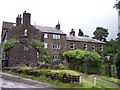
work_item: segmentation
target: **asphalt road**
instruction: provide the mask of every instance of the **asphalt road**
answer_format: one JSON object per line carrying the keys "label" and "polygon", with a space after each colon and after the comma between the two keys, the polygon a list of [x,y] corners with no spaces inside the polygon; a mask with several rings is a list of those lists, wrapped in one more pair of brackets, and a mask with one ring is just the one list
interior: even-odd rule
{"label": "asphalt road", "polygon": [[56,90],[52,88],[58,88],[56,86],[51,84],[38,81],[32,80],[33,79],[28,79],[17,76],[12,75],[10,74],[4,73],[0,71],[0,88],[27,88],[25,90],[28,88],[29,88],[29,90],[37,89],[40,90],[41,87],[42,89],[43,90],[43,88],[49,88],[51,90]]}
{"label": "asphalt road", "polygon": [[22,83],[13,81],[7,80],[0,78],[0,87],[3,88],[42,88],[44,87],[39,87],[32,85]]}

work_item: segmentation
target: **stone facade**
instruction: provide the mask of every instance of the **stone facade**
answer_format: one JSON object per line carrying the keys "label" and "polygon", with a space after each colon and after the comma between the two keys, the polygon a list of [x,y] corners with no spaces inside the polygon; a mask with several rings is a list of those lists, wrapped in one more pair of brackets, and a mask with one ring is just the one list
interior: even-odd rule
{"label": "stone facade", "polygon": [[37,50],[31,46],[27,44],[26,45],[24,44],[19,44],[13,47],[8,50],[8,67],[13,66],[22,66],[29,65],[27,66],[32,65],[33,65],[37,63],[38,62],[37,59]]}
{"label": "stone facade", "polygon": [[[2,43],[6,41],[7,40],[12,39],[16,39],[20,41],[23,39],[27,40],[27,42],[32,39],[36,39],[41,41],[43,42],[45,47],[48,51],[48,54],[53,57],[54,60],[60,60],[59,54],[65,51],[77,49],[87,50],[89,51],[93,51],[102,52],[104,49],[104,45],[105,43],[94,39],[88,38],[90,37],[85,37],[75,36],[75,32],[74,29],[72,29],[69,36],[68,36],[60,29],[60,25],[58,21],[58,24],[54,27],[47,27],[35,25],[36,26],[30,24],[31,18],[31,14],[29,13],[24,12],[23,15],[23,19],[20,14],[16,19],[16,26],[14,25],[15,23],[3,22],[2,33],[1,37],[1,41]],[[38,62],[37,57],[37,49],[25,43],[20,43],[20,44],[8,49],[7,54],[8,59],[7,62],[9,63],[8,66],[15,66],[19,64],[21,65],[23,64],[27,65],[34,64]],[[21,22],[22,21],[24,22]]]}

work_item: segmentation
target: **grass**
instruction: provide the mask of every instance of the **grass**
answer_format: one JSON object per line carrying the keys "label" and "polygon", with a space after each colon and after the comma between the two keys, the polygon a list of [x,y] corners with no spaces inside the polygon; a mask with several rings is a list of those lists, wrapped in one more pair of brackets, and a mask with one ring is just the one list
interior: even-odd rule
{"label": "grass", "polygon": [[70,83],[62,83],[61,81],[57,80],[52,81],[50,78],[46,78],[45,76],[41,76],[37,77],[24,74],[18,74],[11,71],[4,71],[6,72],[14,75],[21,76],[22,77],[31,79],[40,81],[50,83],[55,85],[59,87],[61,86],[63,88],[91,88],[94,86],[92,85],[82,81],[81,86],[80,84]]}
{"label": "grass", "polygon": [[102,78],[101,79],[112,82],[118,84],[120,84],[120,79],[118,79],[111,77],[106,76],[102,76]]}
{"label": "grass", "polygon": [[[109,88],[118,88],[118,86],[115,86],[111,84],[108,83],[110,82],[106,83],[108,82],[104,82],[100,80],[96,80],[96,87]],[[94,80],[92,79],[88,81],[90,81],[90,82],[94,83]]]}
{"label": "grass", "polygon": [[[46,78],[45,76],[41,76],[37,77],[23,74],[17,74],[13,72],[9,71],[9,73],[23,77],[28,78],[35,80],[36,80],[49,83],[53,84],[57,86],[60,86],[66,88],[93,88],[93,87],[93,84],[89,84],[88,82],[84,82],[82,79],[82,84],[81,85],[73,83],[62,83],[62,81],[56,80],[52,81],[51,78]],[[57,70],[43,69],[37,69],[33,68],[35,69],[28,67],[30,68],[27,67],[22,68],[25,70],[34,70],[40,72],[38,71],[42,72],[46,72],[59,73],[65,73],[70,74],[74,75],[72,74],[77,75],[82,75],[83,76],[84,75],[86,79],[87,81],[88,79],[88,81],[93,83],[93,78],[99,76],[95,74],[89,75],[83,74],[85,73],[78,72],[74,70]],[[102,80],[99,80],[97,80],[97,86],[95,87],[94,88],[102,87],[103,88],[118,88],[118,87],[111,85],[109,84],[111,83],[107,83],[102,81],[100,81],[103,80],[110,82],[113,82],[117,84],[118,83],[118,79],[110,77],[104,76],[100,76],[100,78],[98,78]]]}
{"label": "grass", "polygon": [[50,70],[51,72],[56,73],[63,73],[75,75],[85,75],[82,73],[78,72],[74,70]]}
{"label": "grass", "polygon": [[114,86],[109,84],[105,82],[103,82],[99,80],[97,80],[96,85],[101,87],[104,88],[118,88],[118,86]]}

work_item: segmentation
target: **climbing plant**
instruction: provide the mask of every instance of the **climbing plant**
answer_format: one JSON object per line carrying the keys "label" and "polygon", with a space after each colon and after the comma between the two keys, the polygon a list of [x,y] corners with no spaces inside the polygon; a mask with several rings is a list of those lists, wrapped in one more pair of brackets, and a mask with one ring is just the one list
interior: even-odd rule
{"label": "climbing plant", "polygon": [[28,43],[34,47],[40,51],[38,52],[43,52],[41,53],[45,52],[44,43],[39,40],[35,39],[31,39]]}
{"label": "climbing plant", "polygon": [[[84,67],[83,69],[83,64],[87,63],[89,66],[88,65],[89,69],[90,70],[91,69],[93,69],[91,70],[96,69],[97,72],[97,70],[100,71],[101,65],[102,59],[101,61],[101,56],[96,52],[86,51],[78,49],[77,50],[73,50],[67,51],[63,53],[63,57],[65,58],[68,63],[68,68],[70,69],[74,69],[79,71],[83,71]],[[93,72],[94,71],[90,71],[89,72]],[[95,67],[96,66],[98,67]]]}
{"label": "climbing plant", "polygon": [[46,49],[44,47],[44,43],[39,40],[35,39],[31,39],[28,43],[37,49],[38,49],[40,58],[40,61],[45,61],[46,63],[50,63],[52,59],[48,54]]}
{"label": "climbing plant", "polygon": [[15,39],[10,39],[6,41],[5,41],[2,46],[3,46],[3,52],[4,52],[9,48],[14,46],[19,43],[19,40]]}

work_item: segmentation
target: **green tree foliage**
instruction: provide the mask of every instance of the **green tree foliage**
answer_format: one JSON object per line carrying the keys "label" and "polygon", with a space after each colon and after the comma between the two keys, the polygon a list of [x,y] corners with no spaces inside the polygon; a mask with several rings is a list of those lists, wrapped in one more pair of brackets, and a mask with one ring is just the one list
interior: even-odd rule
{"label": "green tree foliage", "polygon": [[79,29],[78,36],[83,36],[84,35],[83,31],[80,30],[82,29]]}
{"label": "green tree foliage", "polygon": [[117,41],[118,39],[118,48],[116,60],[117,73],[118,78],[120,79],[120,33],[118,33],[117,36],[118,36]]}
{"label": "green tree foliage", "polygon": [[3,52],[4,52],[9,48],[14,46],[20,42],[16,39],[10,39],[6,41],[3,43]]}
{"label": "green tree foliage", "polygon": [[29,41],[29,44],[33,46],[34,47],[40,51],[38,52],[45,53],[44,42],[43,44],[40,40],[32,39],[33,40]]}
{"label": "green tree foliage", "polygon": [[[83,69],[83,65],[86,60],[88,61],[91,66],[92,69],[92,66],[95,70],[96,67],[93,66],[98,65],[98,68],[96,69],[100,68],[101,57],[97,52],[85,51],[77,49],[78,50],[73,50],[64,52],[63,55],[66,60],[67,61],[69,65],[68,66],[69,69],[74,69],[80,71],[85,71]],[[91,70],[90,72],[92,72]]]}
{"label": "green tree foliage", "polygon": [[106,29],[102,27],[97,27],[95,31],[93,33],[94,37],[92,37],[101,41],[106,41],[106,37],[107,37],[109,33],[108,34],[108,29]]}
{"label": "green tree foliage", "polygon": [[117,0],[117,1],[114,6],[115,9],[116,7],[116,10],[120,9],[120,0]]}
{"label": "green tree foliage", "polygon": [[96,52],[86,51],[78,49],[76,50],[72,50],[64,52],[63,55],[66,59],[80,60],[84,60],[82,59],[86,58],[92,61],[97,60],[97,61],[102,60],[99,58],[101,58],[99,54]]}
{"label": "green tree foliage", "polygon": [[30,41],[29,40],[29,44],[36,48],[37,50],[38,48],[38,50],[40,54],[39,53],[40,57],[40,61],[45,61],[47,63],[51,63],[52,61],[51,62],[52,59],[49,55],[48,57],[47,51],[44,47],[44,43],[39,40],[33,39]]}
{"label": "green tree foliage", "polygon": [[116,40],[111,39],[111,40],[106,43],[106,48],[105,46],[104,50],[102,54],[105,56],[110,56],[110,59],[114,65],[115,59],[115,58],[117,51],[118,45],[118,41]]}

